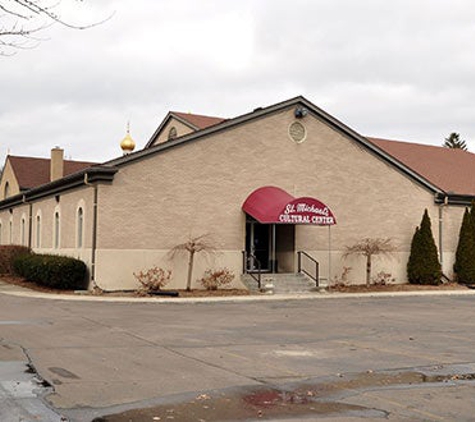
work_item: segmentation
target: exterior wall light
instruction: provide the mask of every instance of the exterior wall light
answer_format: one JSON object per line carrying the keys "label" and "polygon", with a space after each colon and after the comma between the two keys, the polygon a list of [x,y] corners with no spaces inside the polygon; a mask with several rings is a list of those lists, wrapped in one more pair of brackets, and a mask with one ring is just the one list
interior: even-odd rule
{"label": "exterior wall light", "polygon": [[297,107],[294,112],[295,117],[301,119],[299,118],[303,118],[308,114],[308,110],[306,108],[302,107]]}

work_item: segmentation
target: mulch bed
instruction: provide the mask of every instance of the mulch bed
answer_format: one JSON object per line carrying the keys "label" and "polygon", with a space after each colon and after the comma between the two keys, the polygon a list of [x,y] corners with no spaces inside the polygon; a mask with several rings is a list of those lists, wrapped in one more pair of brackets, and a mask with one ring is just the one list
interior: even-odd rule
{"label": "mulch bed", "polygon": [[[7,275],[0,276],[1,281],[35,291],[45,293],[69,295],[73,294],[78,295],[74,290],[63,290],[51,288],[27,281],[21,278]],[[179,293],[179,297],[212,297],[235,296],[241,296],[250,295],[249,291],[241,289],[220,289],[218,290],[193,290],[189,292],[185,290],[170,290]],[[81,295],[99,296],[108,297],[168,297],[166,296],[154,296],[156,295],[146,296],[140,295],[133,291],[124,291],[108,292],[104,291],[99,293],[90,291],[89,292],[81,291]],[[168,290],[165,289],[162,291],[166,292]]]}
{"label": "mulch bed", "polygon": [[466,290],[470,289],[466,286],[455,283],[447,283],[436,286],[428,285],[398,284],[378,285],[372,285],[368,287],[365,285],[356,285],[334,286],[329,289],[330,292],[353,293],[378,292],[399,292],[422,291],[436,291],[459,290]]}
{"label": "mulch bed", "polygon": [[[391,292],[430,291],[464,290],[468,290],[469,287],[455,283],[448,283],[437,286],[425,285],[398,284],[378,285],[372,285],[368,287],[365,285],[345,285],[333,286],[329,288],[329,292],[349,293]],[[179,298],[242,296],[251,295],[249,291],[241,289],[220,289],[218,290],[193,290],[189,292],[185,290],[171,290],[179,292]],[[17,277],[6,275],[2,275],[1,280],[10,284],[17,285],[32,290],[44,293],[78,295],[73,290],[62,290],[50,288],[33,283]],[[110,297],[144,297],[133,291],[103,292],[95,293],[89,291],[80,293],[84,295]],[[147,297],[168,297],[166,296],[144,296]]]}

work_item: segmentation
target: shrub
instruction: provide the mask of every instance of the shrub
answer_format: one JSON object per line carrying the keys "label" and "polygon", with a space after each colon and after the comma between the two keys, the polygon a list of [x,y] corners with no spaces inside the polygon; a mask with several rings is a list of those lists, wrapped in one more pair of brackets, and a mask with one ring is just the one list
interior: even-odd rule
{"label": "shrub", "polygon": [[454,267],[453,267],[457,277],[457,281],[460,283],[469,284],[475,284],[475,234],[473,224],[473,218],[467,208],[465,210],[459,235],[459,240],[456,252]]}
{"label": "shrub", "polygon": [[171,270],[164,270],[158,267],[153,267],[145,271],[141,271],[137,273],[133,273],[138,282],[141,284],[141,288],[137,290],[139,294],[146,295],[158,291],[167,284],[169,283],[171,276]]}
{"label": "shrub", "polygon": [[85,287],[87,268],[84,262],[74,258],[64,256],[40,254],[31,254],[18,256],[13,263],[13,266],[16,274],[32,282],[45,286],[58,289],[65,290],[81,289]]}
{"label": "shrub", "polygon": [[391,273],[387,273],[383,271],[380,271],[372,279],[373,284],[379,286],[384,286],[395,282],[396,280],[392,275]]}
{"label": "shrub", "polygon": [[29,254],[31,253],[29,248],[25,246],[15,245],[4,245],[0,247],[0,274],[14,274],[13,263],[16,258],[20,256]]}
{"label": "shrub", "polygon": [[415,284],[436,285],[440,284],[442,275],[441,266],[438,257],[437,248],[432,233],[430,219],[426,208],[423,216],[420,227],[417,227],[411,243],[411,250],[407,266],[408,279],[410,283]]}
{"label": "shrub", "polygon": [[333,281],[331,287],[337,288],[339,287],[343,287],[349,284],[349,273],[351,272],[352,268],[353,267],[343,266],[343,269],[340,277],[337,275],[334,276]]}
{"label": "shrub", "polygon": [[214,271],[209,269],[205,271],[204,275],[198,282],[207,290],[216,290],[220,287],[230,284],[234,280],[235,276],[230,270],[226,268],[222,268]]}

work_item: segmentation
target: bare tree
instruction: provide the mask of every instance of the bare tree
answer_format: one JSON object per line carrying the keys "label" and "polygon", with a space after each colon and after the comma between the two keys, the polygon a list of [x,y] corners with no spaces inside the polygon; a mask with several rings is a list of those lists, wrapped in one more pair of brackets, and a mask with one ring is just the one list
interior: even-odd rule
{"label": "bare tree", "polygon": [[[56,23],[66,27],[78,30],[82,30],[96,26],[104,22],[112,17],[112,14],[103,20],[85,25],[78,25],[62,19],[56,11],[62,0],[0,0],[0,55],[12,55],[18,49],[26,49],[35,47],[41,41],[37,36],[38,32]],[[68,0],[75,2],[83,2],[83,0]]]}
{"label": "bare tree", "polygon": [[183,253],[188,255],[188,266],[187,279],[186,290],[191,292],[191,285],[194,261],[195,254],[199,253],[210,254],[216,252],[216,248],[210,238],[209,234],[206,234],[195,237],[190,236],[186,242],[177,245],[172,248],[169,253],[170,257],[173,258]]}
{"label": "bare tree", "polygon": [[345,247],[345,251],[343,257],[345,258],[351,255],[361,255],[366,257],[366,286],[370,286],[371,280],[372,257],[376,255],[383,255],[390,256],[398,249],[393,244],[391,238],[364,238],[353,245]]}

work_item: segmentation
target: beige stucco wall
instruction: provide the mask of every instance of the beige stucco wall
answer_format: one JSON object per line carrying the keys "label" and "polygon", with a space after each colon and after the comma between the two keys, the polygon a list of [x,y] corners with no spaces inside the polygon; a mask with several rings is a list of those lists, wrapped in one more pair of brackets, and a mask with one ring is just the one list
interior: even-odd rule
{"label": "beige stucco wall", "polygon": [[[68,252],[68,255],[78,255],[81,251],[77,248],[78,242],[78,223],[77,218],[79,206],[83,209],[83,249],[90,249],[92,245],[92,233],[93,189],[90,187],[84,187],[79,189],[62,193],[59,197],[59,202],[54,196],[46,198],[33,202],[32,213],[33,227],[32,246],[34,250],[51,253],[64,253],[64,250],[77,251],[72,254]],[[54,216],[57,211],[60,216],[60,247],[58,251],[54,247]],[[36,235],[37,234],[36,225],[38,214],[41,218],[41,237],[40,248],[37,248]]]}
{"label": "beige stucco wall", "polygon": [[[234,287],[241,287],[239,276],[242,270],[242,251],[245,247],[245,215],[240,207],[252,191],[266,185],[279,186],[295,196],[313,196],[327,204],[335,214],[338,224],[331,228],[331,259],[329,259],[329,231],[327,227],[295,226],[295,250],[305,250],[320,260],[322,282],[339,278],[344,267],[351,267],[349,282],[364,282],[365,273],[364,258],[342,259],[343,248],[365,237],[391,237],[400,250],[392,259],[374,259],[373,274],[386,271],[399,282],[405,281],[407,259],[412,236],[425,208],[429,209],[435,241],[439,246],[439,209],[430,192],[372,154],[352,140],[310,115],[301,121],[307,128],[307,139],[298,145],[288,137],[288,127],[294,120],[292,109],[235,127],[202,140],[189,143],[120,167],[112,185],[99,185],[98,230],[96,280],[101,287],[108,290],[137,288],[133,273],[156,265],[174,271],[170,288],[185,287],[187,258],[183,256],[171,259],[168,253],[171,248],[189,237],[208,233],[219,252],[209,257],[197,254],[194,271],[193,285],[206,269],[227,266],[237,275]],[[61,194],[58,203],[54,196],[33,202],[32,211],[32,247],[39,252],[58,253],[74,256],[91,265],[93,196],[93,189],[88,186]],[[464,207],[451,207],[442,208],[444,272],[450,276]],[[10,243],[8,236],[10,218],[13,225],[13,243],[21,243],[21,219],[28,215],[28,204],[0,212],[1,244]],[[84,211],[84,247],[77,249],[77,210],[80,205]],[[61,218],[61,232],[60,249],[53,248],[54,212],[59,211]],[[36,217],[41,214],[41,248],[36,248]]]}
{"label": "beige stucco wall", "polygon": [[[58,254],[70,256],[83,260],[89,267],[91,263],[92,245],[93,203],[93,189],[88,186],[71,191],[62,193],[57,201],[54,196],[31,202],[31,247],[36,252]],[[29,215],[29,204],[12,208],[12,213],[8,210],[0,210],[0,221],[1,227],[0,244],[21,244],[28,245]],[[77,215],[80,206],[83,210],[83,246],[79,248],[77,242],[78,236]],[[60,239],[59,248],[54,248],[54,218],[55,212],[59,212],[60,218]],[[40,216],[40,247],[37,247],[37,216]],[[12,220],[13,238],[11,243],[9,237],[9,224]],[[22,238],[22,219],[25,219],[25,236]]]}
{"label": "beige stucco wall", "polygon": [[165,125],[152,145],[156,145],[157,144],[162,143],[168,140],[169,132],[172,127],[175,127],[177,131],[177,137],[183,136],[190,133],[195,131],[189,127],[178,120],[172,117]]}
{"label": "beige stucco wall", "polygon": [[[98,252],[103,259],[98,260],[98,280],[106,286],[134,286],[133,272],[153,264],[166,266],[161,260],[169,249],[189,236],[210,233],[214,238],[217,249],[227,251],[216,258],[216,265],[226,265],[239,274],[242,268],[240,253],[245,247],[245,217],[240,205],[255,188],[268,185],[279,186],[295,196],[313,196],[327,204],[336,216],[338,224],[331,229],[332,253],[332,278],[346,266],[353,266],[354,282],[364,282],[364,261],[345,262],[340,258],[344,247],[364,237],[391,237],[400,249],[395,260],[375,260],[375,270],[389,271],[398,282],[405,281],[405,267],[413,231],[420,222],[424,208],[428,209],[433,222],[434,235],[438,243],[438,209],[431,193],[348,138],[312,116],[308,116],[301,122],[307,127],[307,139],[299,145],[288,137],[288,127],[294,121],[293,109],[248,123],[214,136],[178,147],[120,168],[112,186],[101,187],[100,202]],[[295,250],[308,250],[320,259],[323,273],[328,272],[328,228],[297,226]],[[460,209],[446,211],[448,224],[453,230],[460,222]],[[445,235],[444,245],[453,248],[455,233]],[[198,267],[196,277],[201,276]],[[187,265],[184,258],[181,265]]]}
{"label": "beige stucco wall", "polygon": [[[17,207],[9,209],[0,211],[0,223],[1,227],[0,244],[10,244],[23,245],[27,246],[28,242],[29,219],[28,216],[28,205],[22,205]],[[10,223],[11,225],[11,231],[10,228]]]}
{"label": "beige stucco wall", "polygon": [[[459,238],[459,234],[465,208],[462,206],[441,206],[442,211],[441,215],[442,219],[442,242],[443,246],[442,255],[442,265],[444,274],[453,279],[453,266],[455,259],[455,253]],[[432,221],[432,228],[434,232],[437,232],[437,239],[439,238],[438,233],[439,230],[438,225],[438,219],[434,218]]]}
{"label": "beige stucco wall", "polygon": [[[133,274],[143,270],[145,271],[156,266],[172,272],[171,281],[166,287],[172,289],[182,289],[186,287],[187,273],[187,255],[183,254],[175,257],[171,257],[168,250],[158,249],[159,250],[147,249],[130,250],[124,249],[97,249],[97,267],[96,278],[98,286],[106,290],[123,290],[136,289],[139,285]],[[226,266],[235,272],[235,279],[229,287],[240,288],[245,288],[240,279],[240,269],[242,265],[242,255],[240,251],[234,251],[220,250],[219,253],[206,255],[198,254],[194,261],[194,266],[192,284],[193,289],[202,287],[198,281],[207,269]]]}
{"label": "beige stucco wall", "polygon": [[9,186],[9,197],[17,194],[21,191],[17,181],[10,162],[7,158],[0,182],[0,199],[5,199],[5,187],[8,182]]}

